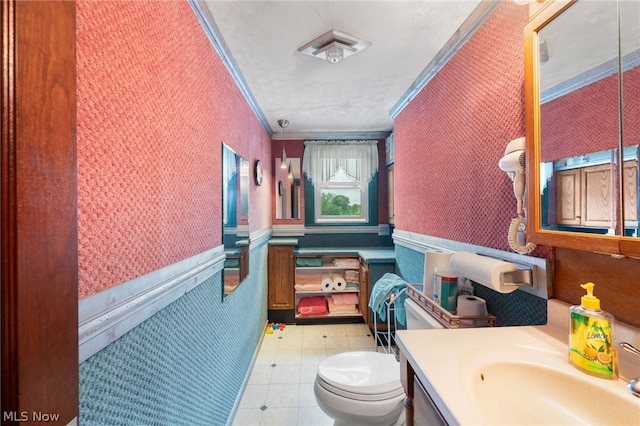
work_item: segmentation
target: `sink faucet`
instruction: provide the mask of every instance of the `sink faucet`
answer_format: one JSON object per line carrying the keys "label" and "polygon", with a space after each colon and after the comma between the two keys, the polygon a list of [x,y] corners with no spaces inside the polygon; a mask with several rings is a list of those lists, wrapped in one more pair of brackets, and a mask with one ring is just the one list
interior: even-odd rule
{"label": "sink faucet", "polygon": [[[640,398],[640,377],[632,379],[627,385],[628,392],[637,397]],[[635,355],[640,356],[640,351],[632,345],[626,342],[622,342],[618,345],[623,349]]]}

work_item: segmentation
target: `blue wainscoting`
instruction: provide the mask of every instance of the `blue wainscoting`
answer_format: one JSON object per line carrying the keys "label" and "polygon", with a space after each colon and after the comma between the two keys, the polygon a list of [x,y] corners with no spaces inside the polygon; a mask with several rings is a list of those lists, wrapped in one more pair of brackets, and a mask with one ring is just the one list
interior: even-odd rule
{"label": "blue wainscoting", "polygon": [[80,365],[80,425],[225,425],[234,413],[253,358],[257,350],[267,318],[267,255],[266,244],[250,251],[250,274],[247,282],[243,283],[229,298],[222,302],[221,273],[216,274],[88,359]]}

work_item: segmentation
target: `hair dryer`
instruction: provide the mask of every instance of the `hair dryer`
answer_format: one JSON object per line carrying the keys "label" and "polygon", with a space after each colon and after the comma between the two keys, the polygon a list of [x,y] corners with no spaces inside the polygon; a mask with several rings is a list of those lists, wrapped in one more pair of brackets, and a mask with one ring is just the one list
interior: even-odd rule
{"label": "hair dryer", "polygon": [[524,220],[524,213],[525,177],[525,146],[526,138],[522,137],[509,142],[505,150],[505,154],[499,161],[499,165],[500,169],[506,172],[513,181],[513,188],[517,203],[517,218],[513,219],[510,225],[508,235],[508,241],[511,248],[518,253],[525,254],[529,253],[535,249],[536,245],[533,243],[526,243],[526,228]]}
{"label": "hair dryer", "polygon": [[523,202],[525,190],[525,143],[526,139],[522,137],[509,142],[505,150],[505,156],[499,160],[499,165],[500,169],[506,172],[512,180],[514,192],[517,202],[517,213],[519,218],[523,219]]}

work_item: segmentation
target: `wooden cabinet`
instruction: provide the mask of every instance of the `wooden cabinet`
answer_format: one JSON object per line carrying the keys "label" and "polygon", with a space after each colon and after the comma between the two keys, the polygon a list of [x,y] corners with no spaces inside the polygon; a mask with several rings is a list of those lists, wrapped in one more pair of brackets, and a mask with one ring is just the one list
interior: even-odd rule
{"label": "wooden cabinet", "polygon": [[400,351],[399,356],[401,375],[401,382],[406,395],[404,406],[405,404],[406,426],[420,426],[424,425],[435,426],[445,426],[448,424],[439,410],[431,397],[415,374],[415,370],[402,351]]}
{"label": "wooden cabinet", "polygon": [[[614,204],[616,198],[615,177],[612,177],[612,167],[608,164],[557,171],[555,175],[556,201],[556,223],[560,225],[588,227],[593,228],[615,228],[615,211],[618,206]],[[625,161],[623,172],[623,187],[620,192],[624,195],[625,203],[625,226],[637,227],[637,161]]]}
{"label": "wooden cabinet", "polygon": [[268,249],[268,310],[293,310],[295,306],[293,289],[294,273],[294,261],[293,246],[280,245],[270,245]]}

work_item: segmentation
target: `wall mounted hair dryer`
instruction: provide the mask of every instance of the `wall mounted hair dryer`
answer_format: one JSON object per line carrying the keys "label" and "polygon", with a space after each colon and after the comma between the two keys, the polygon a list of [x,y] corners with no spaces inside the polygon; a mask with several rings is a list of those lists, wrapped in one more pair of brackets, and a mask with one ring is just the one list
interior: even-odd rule
{"label": "wall mounted hair dryer", "polygon": [[526,158],[525,154],[526,138],[522,137],[508,143],[505,150],[505,154],[499,161],[499,165],[500,169],[506,172],[513,182],[513,189],[517,204],[517,218],[513,219],[509,227],[508,240],[510,247],[515,251],[522,254],[530,253],[536,247],[534,243],[526,243],[526,233],[524,201],[525,191],[525,170]]}

